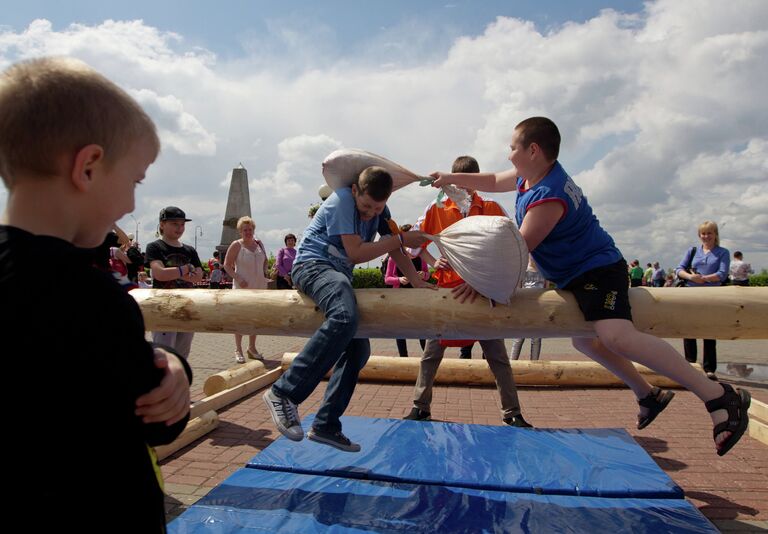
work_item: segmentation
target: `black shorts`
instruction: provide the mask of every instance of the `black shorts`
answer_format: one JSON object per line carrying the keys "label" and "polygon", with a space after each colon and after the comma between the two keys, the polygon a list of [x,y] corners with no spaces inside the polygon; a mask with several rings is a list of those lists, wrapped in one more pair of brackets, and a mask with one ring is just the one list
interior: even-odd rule
{"label": "black shorts", "polygon": [[607,319],[621,319],[632,320],[630,303],[628,298],[629,280],[626,261],[623,259],[613,264],[596,268],[586,272],[573,279],[564,289],[571,291],[575,297],[586,321],[593,321]]}

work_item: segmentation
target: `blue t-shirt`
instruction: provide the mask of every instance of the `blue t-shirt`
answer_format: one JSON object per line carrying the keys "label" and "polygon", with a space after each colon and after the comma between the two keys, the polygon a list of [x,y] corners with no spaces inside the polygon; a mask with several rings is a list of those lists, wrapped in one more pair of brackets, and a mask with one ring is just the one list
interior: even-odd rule
{"label": "blue t-shirt", "polygon": [[517,183],[518,192],[516,203],[516,223],[521,226],[528,209],[545,202],[559,202],[564,208],[564,214],[554,228],[532,253],[540,272],[549,280],[555,283],[558,288],[563,288],[576,277],[592,269],[613,264],[621,259],[622,255],[611,237],[600,225],[581,190],[564,170],[557,161],[550,172],[537,184],[527,190],[524,189],[525,180],[519,177]]}
{"label": "blue t-shirt", "polygon": [[364,242],[372,242],[376,234],[387,235],[392,234],[386,222],[390,217],[390,212],[386,206],[381,214],[368,221],[361,221],[351,188],[342,188],[337,190],[324,201],[305,231],[294,262],[294,269],[302,263],[309,261],[322,261],[330,263],[334,269],[345,274],[351,279],[354,265],[349,261],[340,236],[358,234]]}
{"label": "blue t-shirt", "polygon": [[[717,246],[708,253],[703,252],[703,246],[699,245],[691,263],[691,267],[694,272],[704,276],[717,273],[720,278],[718,282],[706,282],[702,284],[696,284],[686,279],[686,286],[696,287],[713,286],[720,286],[727,279],[730,266],[730,253],[728,249]],[[688,266],[691,249],[688,249],[677,268],[676,273]]]}

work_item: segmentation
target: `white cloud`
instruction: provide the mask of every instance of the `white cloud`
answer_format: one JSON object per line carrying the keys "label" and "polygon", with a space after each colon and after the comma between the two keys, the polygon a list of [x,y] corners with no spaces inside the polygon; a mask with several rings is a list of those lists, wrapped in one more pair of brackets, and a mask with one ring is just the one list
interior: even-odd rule
{"label": "white cloud", "polygon": [[[306,210],[317,198],[322,158],[338,146],[362,148],[380,153],[419,173],[448,168],[456,155],[475,154],[484,170],[507,169],[506,146],[515,123],[538,113],[555,119],[564,135],[560,159],[583,188],[600,219],[628,257],[673,265],[696,238],[695,227],[706,218],[720,222],[724,245],[742,250],[755,266],[768,267],[765,206],[768,199],[768,107],[763,105],[768,78],[768,3],[758,0],[736,0],[725,9],[717,0],[662,0],[648,3],[643,13],[622,14],[608,9],[592,20],[541,30],[528,21],[500,17],[480,35],[460,37],[443,51],[428,51],[418,32],[433,36],[434,28],[419,28],[409,20],[394,28],[372,32],[370,46],[341,51],[332,27],[314,27],[299,19],[274,19],[268,26],[271,39],[244,36],[246,57],[224,60],[203,49],[186,45],[186,37],[135,21],[106,21],[98,26],[73,25],[56,32],[47,21],[36,21],[22,32],[0,31],[0,65],[43,54],[68,54],[80,57],[136,95],[158,123],[165,148],[137,198],[137,220],[154,221],[161,206],[180,204],[206,231],[199,247],[213,247],[220,232],[226,201],[226,189],[219,186],[229,170],[241,163],[249,170],[253,215],[270,251],[280,247],[285,232],[300,233],[307,224]],[[411,186],[395,194],[389,204],[398,222],[413,222],[435,191]],[[497,196],[509,210],[515,201],[511,194]],[[419,53],[407,53],[410,35]],[[385,42],[389,53],[375,52]]]}

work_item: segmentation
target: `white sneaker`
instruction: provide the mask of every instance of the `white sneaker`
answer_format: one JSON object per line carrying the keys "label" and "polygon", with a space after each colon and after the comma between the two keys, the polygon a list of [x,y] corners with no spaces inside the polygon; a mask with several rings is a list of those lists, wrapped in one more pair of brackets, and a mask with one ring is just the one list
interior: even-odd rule
{"label": "white sneaker", "polygon": [[245,358],[242,353],[243,352],[236,351],[235,356],[235,361],[240,364],[244,364],[246,362]]}
{"label": "white sneaker", "polygon": [[274,423],[279,431],[287,438],[293,441],[301,441],[304,437],[304,433],[300,421],[298,413],[297,405],[285,397],[281,397],[273,393],[271,388],[264,393],[263,398],[269,410]]}

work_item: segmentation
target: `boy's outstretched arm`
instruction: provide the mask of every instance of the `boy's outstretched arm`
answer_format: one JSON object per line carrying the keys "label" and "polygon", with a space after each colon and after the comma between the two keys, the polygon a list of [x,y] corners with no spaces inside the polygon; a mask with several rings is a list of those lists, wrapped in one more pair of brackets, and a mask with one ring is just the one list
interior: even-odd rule
{"label": "boy's outstretched arm", "polygon": [[517,178],[519,175],[516,169],[514,168],[510,170],[494,173],[451,173],[433,172],[430,176],[436,179],[431,186],[439,188],[443,186],[452,184],[463,187],[485,192],[502,192],[515,191],[517,187]]}
{"label": "boy's outstretched arm", "polygon": [[[384,255],[385,254],[400,249],[401,245],[400,239],[396,236],[383,236],[378,240],[374,242],[365,242],[358,234],[345,234],[340,236],[348,259],[355,264],[364,263]],[[423,232],[412,231],[402,233],[404,246],[414,248],[419,246],[428,240]]]}

